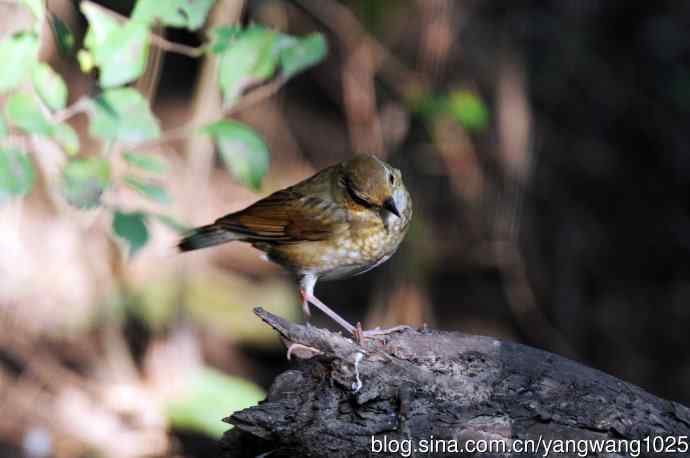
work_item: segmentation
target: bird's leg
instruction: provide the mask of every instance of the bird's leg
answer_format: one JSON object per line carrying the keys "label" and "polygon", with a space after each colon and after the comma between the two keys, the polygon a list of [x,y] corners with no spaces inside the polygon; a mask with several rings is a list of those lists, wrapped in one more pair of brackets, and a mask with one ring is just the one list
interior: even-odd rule
{"label": "bird's leg", "polygon": [[302,306],[303,312],[307,320],[308,321],[311,317],[311,312],[310,310],[308,296],[304,289],[300,288],[300,293],[302,300]]}
{"label": "bird's leg", "polygon": [[308,318],[310,316],[309,309],[309,302],[315,306],[337,323],[353,336],[356,342],[361,344],[364,338],[384,335],[410,328],[409,326],[397,326],[387,329],[382,329],[378,328],[371,330],[363,331],[359,322],[354,326],[341,317],[335,312],[314,296],[313,292],[317,279],[316,275],[310,274],[306,274],[299,277],[300,287],[300,291],[303,301],[303,309]]}
{"label": "bird's leg", "polygon": [[351,334],[355,335],[356,330],[354,326],[341,317],[334,311],[327,306],[312,294],[309,294],[306,290],[301,290],[301,293],[305,301],[312,304],[318,308],[347,331]]}
{"label": "bird's leg", "polygon": [[303,299],[303,308],[308,317],[309,302],[311,303],[336,322],[348,332],[354,335],[355,329],[353,325],[352,325],[341,317],[335,312],[314,296],[313,291],[318,278],[315,274],[304,274],[299,277],[300,293]]}

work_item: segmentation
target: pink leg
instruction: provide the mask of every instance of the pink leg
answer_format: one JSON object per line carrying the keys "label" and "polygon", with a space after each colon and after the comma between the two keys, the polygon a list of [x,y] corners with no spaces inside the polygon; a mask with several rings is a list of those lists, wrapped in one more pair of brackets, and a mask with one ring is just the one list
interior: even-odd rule
{"label": "pink leg", "polygon": [[[305,304],[311,303],[336,322],[348,332],[351,334],[355,334],[355,327],[341,317],[334,311],[327,306],[312,294],[308,293],[305,289],[301,289],[300,292],[303,298],[303,309]],[[306,305],[307,310],[309,305]]]}
{"label": "pink leg", "polygon": [[299,280],[300,284],[300,291],[303,301],[303,309],[307,317],[310,317],[309,303],[311,303],[336,322],[348,332],[354,336],[355,340],[360,344],[365,337],[373,337],[379,335],[383,335],[409,328],[408,326],[398,326],[388,329],[381,329],[377,328],[369,331],[363,331],[360,323],[357,323],[357,328],[341,317],[312,294],[318,278],[315,274],[305,274],[300,276]]}
{"label": "pink leg", "polygon": [[300,289],[300,294],[302,298],[302,303],[303,313],[308,321],[311,317],[311,313],[308,300],[307,295],[303,289]]}

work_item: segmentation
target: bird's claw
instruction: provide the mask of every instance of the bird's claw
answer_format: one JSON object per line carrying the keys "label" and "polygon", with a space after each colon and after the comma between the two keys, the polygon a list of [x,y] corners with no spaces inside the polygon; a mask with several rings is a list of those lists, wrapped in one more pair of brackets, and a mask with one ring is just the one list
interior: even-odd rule
{"label": "bird's claw", "polygon": [[414,329],[410,326],[406,325],[398,325],[390,328],[382,329],[379,327],[369,330],[363,330],[362,327],[361,322],[357,322],[355,330],[353,332],[353,336],[356,342],[361,345],[365,338],[377,337],[389,334],[396,332],[400,332],[404,331],[408,329]]}
{"label": "bird's claw", "polygon": [[297,351],[297,356],[302,359],[307,359],[322,353],[321,351],[313,347],[298,343],[290,343],[287,349],[287,360],[291,360],[292,353]]}
{"label": "bird's claw", "polygon": [[408,325],[398,325],[393,327],[384,329],[377,327],[373,329],[364,331],[363,334],[364,337],[373,337],[390,334],[396,332],[401,332],[410,329],[414,329]]}

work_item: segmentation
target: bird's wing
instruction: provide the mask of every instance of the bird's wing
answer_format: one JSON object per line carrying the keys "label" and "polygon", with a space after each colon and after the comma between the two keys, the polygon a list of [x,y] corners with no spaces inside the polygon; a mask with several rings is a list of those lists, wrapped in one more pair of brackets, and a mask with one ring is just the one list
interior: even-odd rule
{"label": "bird's wing", "polygon": [[314,241],[328,239],[338,228],[339,224],[346,221],[346,211],[334,202],[317,196],[307,196],[293,189],[289,188],[272,194],[243,210],[220,218],[216,223],[226,229],[243,236],[248,240],[257,240],[286,243],[310,240]]}

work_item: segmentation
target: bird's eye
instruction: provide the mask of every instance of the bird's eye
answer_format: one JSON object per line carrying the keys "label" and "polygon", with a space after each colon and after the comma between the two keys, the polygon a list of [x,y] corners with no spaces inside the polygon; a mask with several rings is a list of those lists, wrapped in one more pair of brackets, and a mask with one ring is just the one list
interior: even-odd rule
{"label": "bird's eye", "polygon": [[391,173],[389,175],[389,181],[391,185],[394,185],[395,183],[395,175]]}

